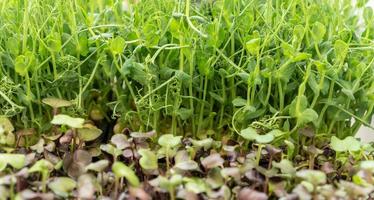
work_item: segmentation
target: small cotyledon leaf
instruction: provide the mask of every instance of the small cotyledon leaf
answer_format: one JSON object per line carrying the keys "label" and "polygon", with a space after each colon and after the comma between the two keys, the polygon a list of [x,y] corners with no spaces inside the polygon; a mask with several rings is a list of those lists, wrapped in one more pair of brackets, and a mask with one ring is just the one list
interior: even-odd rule
{"label": "small cotyledon leaf", "polygon": [[55,115],[51,122],[52,124],[57,125],[66,125],[72,128],[81,128],[83,127],[84,119],[80,118],[77,118],[71,117],[67,115],[61,114],[57,114],[59,115]]}
{"label": "small cotyledon leaf", "polygon": [[251,141],[255,140],[257,143],[264,144],[269,143],[274,140],[274,136],[273,133],[275,132],[271,132],[264,134],[261,135],[257,133],[256,129],[252,128],[253,127],[248,127],[248,128],[241,130],[239,134],[240,135],[247,140]]}
{"label": "small cotyledon leaf", "polygon": [[341,140],[335,136],[332,136],[330,145],[332,149],[338,152],[345,152],[352,151],[350,152],[359,151],[361,147],[361,143],[355,138],[351,136],[349,136]]}
{"label": "small cotyledon leaf", "polygon": [[124,164],[124,163],[118,161],[114,163],[113,162],[112,169],[113,172],[117,178],[121,178],[124,177],[128,181],[131,186],[138,187],[140,184],[139,178],[138,178],[133,170],[129,167]]}

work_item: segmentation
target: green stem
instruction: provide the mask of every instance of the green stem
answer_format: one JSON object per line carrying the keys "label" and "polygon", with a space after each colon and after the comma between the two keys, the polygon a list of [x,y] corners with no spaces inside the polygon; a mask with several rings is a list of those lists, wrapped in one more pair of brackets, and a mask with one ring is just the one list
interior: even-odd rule
{"label": "green stem", "polygon": [[170,198],[171,200],[175,200],[176,199],[175,194],[174,188],[171,188],[169,191]]}
{"label": "green stem", "polygon": [[256,163],[258,167],[260,162],[261,157],[261,153],[263,146],[264,145],[260,144],[259,143],[256,155]]}
{"label": "green stem", "polygon": [[57,80],[58,76],[57,69],[56,59],[54,53],[55,52],[51,52],[52,64],[53,68],[54,80]]}
{"label": "green stem", "polygon": [[100,63],[100,58],[99,58],[96,63],[92,72],[87,82],[81,90],[80,88],[80,94],[79,92],[78,99],[79,99],[78,102],[79,106],[78,104],[79,109],[81,106],[82,96],[83,94],[91,83],[92,82],[97,70]]}
{"label": "green stem", "polygon": [[206,96],[207,92],[208,78],[207,76],[203,77],[205,78],[204,85],[203,98],[201,102],[201,104],[199,116],[199,121],[198,125],[197,134],[199,134],[201,130],[202,122],[203,124],[203,119],[205,104]]}
{"label": "green stem", "polygon": [[322,60],[322,55],[321,54],[317,43],[314,43],[314,46],[317,54],[320,59]]}
{"label": "green stem", "polygon": [[[189,64],[190,62],[189,68],[190,66],[189,72],[191,77],[193,78],[194,74],[194,67],[193,56],[191,56],[192,58],[191,57]],[[191,128],[193,137],[194,139],[196,135],[195,130],[195,120],[194,116],[192,116],[191,121],[192,128]],[[193,82],[192,79],[189,83],[189,96],[192,97],[194,96],[193,89]],[[190,108],[192,113],[194,113],[194,102],[193,98],[190,98]],[[191,54],[194,55],[194,53]]]}
{"label": "green stem", "polygon": [[27,99],[30,113],[32,123],[33,122],[35,122],[35,118],[34,111],[32,106],[32,102],[31,85],[30,80],[28,72],[27,72],[25,77],[26,79],[27,94],[25,95],[27,95]]}
{"label": "green stem", "polygon": [[42,171],[42,192],[45,193],[47,189],[46,187],[47,185],[47,180],[49,176],[49,174],[48,170],[46,171]]}
{"label": "green stem", "polygon": [[[225,79],[223,75],[221,78],[222,94],[223,103],[221,103],[220,114],[218,128],[221,129],[223,125],[223,120],[225,111],[226,97],[226,90]],[[219,135],[220,133],[222,131],[219,131]],[[221,138],[220,136],[219,138]]]}
{"label": "green stem", "polygon": [[280,79],[277,80],[277,81],[279,96],[279,109],[280,113],[282,113],[284,108],[284,97],[282,83]]}

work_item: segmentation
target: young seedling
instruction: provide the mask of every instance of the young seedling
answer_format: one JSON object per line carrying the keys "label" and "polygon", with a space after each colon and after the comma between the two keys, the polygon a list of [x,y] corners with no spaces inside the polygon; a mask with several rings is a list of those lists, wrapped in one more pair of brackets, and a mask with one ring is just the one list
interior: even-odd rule
{"label": "young seedling", "polygon": [[83,127],[78,129],[77,131],[77,135],[81,142],[85,142],[92,141],[98,138],[103,132],[102,130],[93,125],[89,124],[84,124]]}
{"label": "young seedling", "polygon": [[76,181],[70,178],[66,177],[57,177],[53,179],[52,180],[52,181],[48,183],[48,187],[57,195],[63,198],[69,198],[69,196],[72,196],[71,192],[75,189],[77,185]]}
{"label": "young seedling", "polygon": [[30,149],[35,151],[40,154],[43,152],[44,152],[44,148],[45,142],[43,138],[39,140],[35,145],[31,146],[30,145]]}
{"label": "young seedling", "polygon": [[238,134],[247,140],[248,142],[252,141],[256,141],[257,143],[264,144],[272,142],[274,139],[274,132],[270,132],[263,135],[258,134],[256,130],[257,129],[251,128],[253,127],[249,127],[243,130]]}
{"label": "young seedling", "polygon": [[[342,140],[334,136],[332,136],[331,139],[331,143],[330,145],[332,149],[336,152],[336,159],[342,161],[343,163],[347,162],[348,157],[343,155],[349,154],[352,154],[361,150],[361,143],[355,138],[351,136],[349,136],[343,139]],[[355,158],[358,159],[360,158]]]}
{"label": "young seedling", "polygon": [[169,170],[170,166],[170,157],[172,157],[175,153],[177,146],[180,144],[182,136],[174,136],[171,134],[165,134],[161,136],[160,136],[158,140],[158,144],[163,148],[159,149],[159,154],[167,156],[166,157],[166,162],[167,170]]}
{"label": "young seedling", "polygon": [[208,187],[206,183],[203,179],[199,178],[193,178],[185,177],[184,176],[183,181],[185,184],[185,189],[195,194],[198,194],[203,193],[208,191]]}
{"label": "young seedling", "polygon": [[198,170],[199,168],[199,167],[198,163],[191,159],[187,152],[188,151],[182,150],[177,152],[174,158],[175,162],[174,169],[177,169],[183,171],[189,171]]}
{"label": "young seedling", "polygon": [[72,105],[73,105],[72,102],[62,99],[50,97],[51,98],[46,98],[42,100],[43,103],[52,107],[53,109],[53,113],[52,111],[53,116],[59,114],[59,109],[64,107],[68,107]]}
{"label": "young seedling", "polygon": [[72,128],[73,138],[73,142],[71,150],[71,152],[74,152],[76,143],[76,135],[77,137],[76,130],[82,128],[83,128],[84,120],[85,119],[79,118],[74,118],[67,115],[61,114],[57,114],[59,115],[55,115],[52,120],[51,123],[55,125],[64,125],[69,127]]}
{"label": "young seedling", "polygon": [[[100,194],[102,195],[103,192],[102,189],[103,182],[102,182],[104,174],[103,174],[105,169],[109,166],[109,161],[107,160],[99,160],[99,161],[92,163],[91,163],[85,167],[86,172],[87,171],[91,171],[90,170],[98,173],[97,178],[101,180],[100,187]],[[100,178],[98,177],[101,176]]]}
{"label": "young seedling", "polygon": [[327,180],[326,174],[321,171],[315,170],[301,170],[296,173],[296,176],[302,179],[303,181],[300,183],[313,195],[317,195],[316,192],[317,187],[320,185],[326,184]]}
{"label": "young seedling", "polygon": [[26,162],[26,156],[23,154],[16,154],[4,153],[0,153],[0,171],[2,171],[7,167],[5,166],[9,165],[16,169],[20,169],[25,166]]}
{"label": "young seedling", "polygon": [[295,167],[294,167],[292,162],[291,161],[286,159],[282,159],[280,162],[272,161],[272,166],[274,166],[276,168],[280,169],[280,171],[284,174],[292,176],[295,175],[296,171]]}
{"label": "young seedling", "polygon": [[[115,162],[121,158],[133,164],[136,172],[158,169],[164,175],[161,186],[147,187],[148,180],[142,188],[132,189],[122,192],[119,198],[139,198],[144,190],[154,198],[168,198],[158,191],[167,190],[172,198],[230,199],[234,198],[264,200],[269,198],[292,199],[300,198],[313,199],[369,199],[373,190],[371,166],[364,166],[357,175],[363,178],[350,177],[360,161],[367,160],[364,165],[372,165],[374,150],[352,138],[362,125],[370,126],[374,108],[373,44],[374,32],[374,13],[367,0],[275,1],[232,0],[208,1],[153,1],[147,0],[101,1],[52,1],[8,0],[0,2],[0,100],[0,147],[9,154],[1,159],[0,198],[14,198],[13,190],[19,192],[19,199],[43,199],[36,187],[23,188],[32,183],[34,176],[14,176],[12,160],[28,151],[24,167],[38,159],[45,159],[56,165],[64,154],[64,172],[57,171],[54,175],[65,173],[79,179],[79,185],[88,185],[87,196],[83,196],[84,187],[79,186],[77,190],[65,192],[64,198],[107,198],[113,191],[110,171],[101,179],[104,190],[100,197],[93,197],[90,178],[81,175],[88,164],[92,173],[102,173],[111,161],[101,151],[109,153]],[[76,99],[77,106],[68,109],[77,116],[89,116],[93,120],[100,120],[100,127],[81,123],[79,128],[63,123],[52,128],[45,122],[51,118],[42,102],[51,106],[56,117],[61,107],[71,104],[61,99]],[[327,173],[326,180],[317,184],[302,175],[304,182],[295,187],[295,172],[308,167]],[[107,145],[97,138],[112,127],[116,118],[118,124],[113,128],[116,134]],[[1,123],[3,117],[9,119],[18,130],[18,140],[14,149],[14,128],[9,129]],[[50,141],[48,150],[46,144],[48,132],[55,132],[54,139],[60,139],[56,149]],[[157,130],[158,135],[171,132],[173,136],[153,137],[143,133],[149,130]],[[93,156],[97,160],[108,159],[95,165],[89,165]],[[305,128],[313,129],[313,135],[304,132]],[[181,140],[177,135],[192,136]],[[71,144],[71,154],[67,153],[67,146]],[[13,188],[10,183],[17,183],[17,189]],[[44,99],[45,95],[59,97]],[[237,168],[241,168],[238,180]],[[27,140],[22,138],[27,131]],[[82,146],[93,151],[84,151]],[[29,147],[29,141],[36,145]],[[166,163],[159,163],[164,157]],[[104,111],[113,115],[105,116]]]}
{"label": "young seedling", "polygon": [[141,167],[145,170],[154,170],[158,169],[158,160],[156,154],[154,154],[151,150],[147,149],[139,149],[138,152],[141,156],[140,160],[139,158],[139,163]]}
{"label": "young seedling", "polygon": [[100,149],[109,154],[112,155],[113,159],[113,161],[117,161],[119,155],[120,156],[123,152],[123,150],[118,148],[117,148],[111,144],[102,144],[104,145],[100,145]]}
{"label": "young seedling", "polygon": [[175,188],[181,184],[183,180],[183,178],[181,175],[177,174],[175,174],[168,178],[163,176],[159,176],[155,179],[150,182],[151,185],[156,185],[165,190],[168,192],[169,192],[170,198],[171,200],[175,200],[176,199],[175,194]]}
{"label": "young seedling", "polygon": [[42,187],[42,191],[45,193],[46,191],[47,181],[49,177],[50,173],[54,168],[54,165],[50,162],[47,160],[43,159],[38,161],[28,170],[29,173],[33,173],[37,172],[41,174]]}
{"label": "young seedling", "polygon": [[[120,181],[120,179],[125,178],[131,187],[139,187],[140,183],[140,182],[134,171],[129,167],[122,163],[123,162],[115,161],[112,166],[112,170],[115,176],[115,187],[114,191],[115,193],[114,198],[117,198],[118,194],[119,181],[122,183],[122,181]],[[120,185],[120,189],[122,189],[122,184]]]}
{"label": "young seedling", "polygon": [[0,117],[0,144],[9,146],[13,146],[14,145],[16,141],[15,136],[13,132],[15,130],[12,124],[8,118],[4,117]]}
{"label": "young seedling", "polygon": [[260,161],[261,157],[261,154],[262,150],[265,145],[263,145],[271,142],[275,139],[274,134],[277,132],[269,132],[263,135],[258,134],[256,129],[252,128],[253,127],[249,127],[243,130],[238,134],[247,140],[246,145],[248,148],[248,143],[251,141],[256,141],[256,142],[258,145],[257,153],[256,158],[256,162],[258,166]]}

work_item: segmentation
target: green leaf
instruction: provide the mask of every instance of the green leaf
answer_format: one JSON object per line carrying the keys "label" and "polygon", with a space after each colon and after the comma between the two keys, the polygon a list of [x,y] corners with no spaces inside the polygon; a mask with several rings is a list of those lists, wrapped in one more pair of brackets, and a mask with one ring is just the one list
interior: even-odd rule
{"label": "green leaf", "polygon": [[346,56],[348,52],[349,48],[348,44],[341,40],[337,40],[334,45],[334,49],[337,61],[339,62],[343,62],[346,57]]}
{"label": "green leaf", "polygon": [[171,190],[182,183],[183,179],[183,177],[179,174],[173,174],[169,179],[163,176],[158,176],[157,179],[158,179],[160,188],[167,190]]}
{"label": "green leaf", "polygon": [[207,57],[206,53],[202,51],[196,59],[197,60],[197,64],[200,75],[201,74],[205,76],[210,77],[212,74],[211,66],[210,63],[211,61],[209,57]]}
{"label": "green leaf", "polygon": [[208,186],[207,186],[205,181],[203,179],[195,178],[184,178],[182,179],[186,182],[185,186],[187,190],[196,194],[203,193],[201,192],[206,192],[208,190]]}
{"label": "green leaf", "polygon": [[6,42],[6,44],[5,44],[7,49],[6,50],[12,54],[14,56],[18,55],[21,48],[18,46],[20,46],[19,44],[20,40],[15,36],[11,37],[9,37]]}
{"label": "green leaf", "polygon": [[318,119],[318,114],[313,109],[309,108],[307,109],[308,104],[307,99],[305,95],[300,95],[302,96],[297,96],[292,102],[290,105],[289,109],[289,113],[291,117],[293,117],[297,119],[297,124],[300,126],[310,122],[314,121]]}
{"label": "green leaf", "polygon": [[46,43],[50,51],[54,52],[58,52],[61,51],[62,46],[61,37],[59,33],[55,32],[51,33],[47,38],[47,39]]}
{"label": "green leaf", "polygon": [[180,31],[182,31],[181,27],[183,26],[180,22],[180,21],[173,18],[172,17],[169,23],[169,31],[172,35],[175,38],[179,38],[180,36]]}
{"label": "green leaf", "polygon": [[164,147],[171,148],[175,147],[181,143],[181,138],[183,137],[179,136],[174,136],[171,134],[165,134],[161,136],[158,140],[159,145],[163,146]]}
{"label": "green leaf", "polygon": [[46,98],[42,99],[42,103],[46,104],[54,108],[67,107],[71,106],[72,105],[74,104],[70,101],[69,101],[62,99],[51,97],[50,98]]}
{"label": "green leaf", "polygon": [[281,45],[281,47],[283,51],[283,53],[286,57],[291,58],[295,55],[296,51],[293,46],[287,43],[283,42]]}
{"label": "green leaf", "polygon": [[7,133],[13,132],[14,131],[14,127],[11,122],[7,117],[1,116],[0,117],[0,127],[2,127],[3,131]]}
{"label": "green leaf", "polygon": [[150,20],[143,26],[143,32],[142,32],[145,37],[145,43],[147,47],[157,46],[159,42],[160,38],[160,34],[159,36],[160,31],[157,25],[156,21]]}
{"label": "green leaf", "polygon": [[287,83],[291,78],[295,70],[295,65],[282,65],[276,72],[275,77]]}
{"label": "green leaf", "polygon": [[56,177],[58,178],[54,178],[49,184],[48,182],[48,187],[57,195],[65,198],[69,197],[69,195],[75,188],[77,184],[75,183],[77,182],[72,179],[67,177]]}
{"label": "green leaf", "polygon": [[256,138],[256,142],[262,144],[266,144],[272,142],[274,140],[274,136],[270,133],[270,134],[268,133],[263,135],[258,135]]}
{"label": "green leaf", "polygon": [[288,133],[283,131],[282,131],[278,129],[274,129],[272,130],[269,132],[267,132],[275,137],[280,137]]}
{"label": "green leaf", "polygon": [[83,141],[91,141],[96,139],[102,134],[102,130],[92,125],[83,125],[85,126],[77,130],[78,134],[78,137]]}
{"label": "green leaf", "polygon": [[347,95],[348,98],[353,101],[355,100],[354,94],[355,92],[353,89],[352,83],[353,85],[354,83],[347,81],[341,80],[340,82],[342,86],[342,92],[346,95]]}
{"label": "green leaf", "polygon": [[305,110],[297,117],[297,122],[300,126],[301,125],[311,122],[316,121],[318,118],[318,114],[313,109],[309,108]]}
{"label": "green leaf", "polygon": [[120,54],[123,53],[126,43],[125,39],[120,36],[115,37],[114,39],[110,40],[109,44],[109,48],[112,53],[116,55],[116,54]]}
{"label": "green leaf", "polygon": [[102,144],[104,145],[100,145],[100,149],[108,153],[114,157],[115,158],[116,158],[120,155],[122,154],[122,150],[117,148],[110,144]]}
{"label": "green leaf", "polygon": [[248,52],[252,55],[257,55],[259,53],[261,45],[261,39],[259,38],[255,38],[253,39],[252,39],[246,42],[246,48]]}
{"label": "green leaf", "polygon": [[315,95],[319,94],[320,90],[319,86],[316,79],[316,75],[313,73],[311,73],[308,79],[308,84],[309,86],[312,90]]}
{"label": "green leaf", "polygon": [[250,74],[246,72],[242,72],[238,73],[238,75],[245,83],[249,83],[250,78]]}
{"label": "green leaf", "polygon": [[296,25],[293,30],[293,36],[296,40],[301,41],[304,36],[304,30],[305,30],[304,26],[300,25]]}
{"label": "green leaf", "polygon": [[293,164],[290,160],[284,159],[282,159],[279,163],[274,161],[272,163],[273,166],[280,169],[283,174],[292,174],[292,175],[296,173],[296,169],[294,168]]}
{"label": "green leaf", "polygon": [[213,46],[218,48],[224,42],[224,38],[226,38],[225,33],[225,29],[220,28],[219,21],[216,17],[213,22],[208,24],[206,28],[206,33],[209,35],[207,39],[207,43],[209,46]]}
{"label": "green leaf", "polygon": [[79,55],[86,56],[89,52],[89,46],[88,41],[87,32],[83,32],[79,34],[78,39],[77,51],[81,54]]}
{"label": "green leaf", "polygon": [[160,158],[160,156],[165,156],[174,157],[176,153],[177,149],[168,147],[160,147],[162,148],[158,149],[157,154]]}
{"label": "green leaf", "polygon": [[[305,95],[300,95],[302,96],[296,96],[294,100],[291,102],[289,110],[289,113],[291,117],[295,117],[296,118],[300,116],[302,111],[304,111],[307,107],[307,103],[308,105],[307,99]],[[299,104],[297,107],[297,102],[299,102]]]}
{"label": "green leaf", "polygon": [[312,55],[308,53],[297,53],[292,57],[292,61],[294,62],[298,62],[309,59],[309,57],[310,59]]}
{"label": "green leaf", "polygon": [[186,85],[190,83],[191,80],[192,82],[191,78],[192,77],[188,74],[184,72],[179,70],[175,70],[175,72],[174,70],[176,78],[184,84],[186,84]]}
{"label": "green leaf", "polygon": [[240,135],[244,138],[251,141],[254,140],[258,143],[271,143],[269,142],[273,141],[274,137],[273,133],[269,132],[269,133],[263,135],[259,135],[255,129],[251,127],[248,127],[248,128],[241,130]]}
{"label": "green leaf", "polygon": [[61,114],[57,114],[59,115],[55,115],[52,120],[51,123],[55,125],[64,125],[68,126],[72,128],[81,128],[83,127],[84,119],[80,118],[74,118],[67,115]]}
{"label": "green leaf", "polygon": [[355,138],[351,136],[349,136],[341,140],[338,138],[334,136],[332,136],[330,145],[332,149],[338,152],[357,151],[359,151],[361,147],[361,143]]}
{"label": "green leaf", "polygon": [[321,74],[327,70],[326,64],[320,61],[313,61],[313,63],[316,67],[319,73],[321,73]]}
{"label": "green leaf", "polygon": [[129,77],[134,80],[143,85],[146,85],[148,82],[148,75],[146,71],[145,66],[141,63],[135,62],[133,58],[129,58],[131,59],[126,60],[124,64],[122,66],[120,71],[122,76],[127,77]]}
{"label": "green leaf", "polygon": [[198,163],[192,160],[184,160],[186,161],[176,162],[176,163],[174,167],[180,170],[188,171],[189,170],[197,170],[199,167]]}
{"label": "green leaf", "polygon": [[244,99],[240,97],[236,97],[232,102],[232,104],[236,107],[241,107],[247,105],[247,100]]}
{"label": "green leaf", "polygon": [[308,182],[314,184],[312,185],[316,185],[325,184],[327,179],[326,176],[326,174],[324,172],[316,170],[301,170],[296,173],[296,176],[303,179]]}
{"label": "green leaf", "polygon": [[252,128],[253,127],[249,127],[240,131],[240,135],[244,138],[248,140],[255,140],[255,139],[258,135],[256,129]]}
{"label": "green leaf", "polygon": [[212,147],[213,143],[214,142],[212,138],[207,138],[200,140],[196,140],[192,139],[190,140],[193,146],[200,148],[204,148],[206,150],[210,149]]}
{"label": "green leaf", "polygon": [[31,146],[30,145],[30,149],[37,152],[38,153],[43,153],[44,151],[44,146],[45,142],[43,138],[42,139],[38,139],[40,140],[35,144]]}
{"label": "green leaf", "polygon": [[224,103],[224,98],[221,96],[213,92],[209,92],[209,94],[213,99],[222,104]]}
{"label": "green leaf", "polygon": [[325,25],[319,22],[315,22],[313,25],[312,30],[312,36],[315,43],[320,43],[323,39],[324,36],[326,32],[326,28]]}
{"label": "green leaf", "polygon": [[109,161],[107,160],[99,160],[99,161],[92,163],[90,163],[90,164],[85,167],[87,168],[85,168],[87,171],[90,170],[98,172],[101,172],[106,169],[109,165]]}
{"label": "green leaf", "polygon": [[190,118],[193,114],[193,110],[192,109],[182,108],[184,107],[180,108],[177,111],[178,117],[179,115],[182,120],[186,120]]}
{"label": "green leaf", "polygon": [[16,57],[14,66],[15,68],[15,70],[19,75],[24,76],[25,76],[28,71],[29,65],[28,60],[27,62],[27,57],[23,55],[20,55]]}
{"label": "green leaf", "polygon": [[24,154],[13,154],[1,153],[0,156],[0,160],[4,161],[7,164],[11,165],[12,167],[16,169],[20,169],[25,166],[26,162],[26,158]]}
{"label": "green leaf", "polygon": [[194,162],[196,161],[190,159],[190,157],[187,152],[188,151],[183,150],[182,151],[178,151],[174,158],[175,163],[174,168],[181,170],[187,171],[190,170],[195,170],[199,168],[197,162]]}
{"label": "green leaf", "polygon": [[52,171],[54,167],[54,166],[50,161],[43,159],[38,161],[29,169],[29,173],[38,172]]}
{"label": "green leaf", "polygon": [[138,187],[140,184],[140,182],[134,171],[129,167],[122,163],[123,162],[116,161],[112,166],[112,170],[115,175],[117,178],[121,178],[124,177],[128,181],[131,186]]}
{"label": "green leaf", "polygon": [[139,163],[143,169],[149,170],[153,170],[158,168],[158,161],[157,157],[153,152],[148,149],[139,149],[138,152],[142,157],[140,158]]}
{"label": "green leaf", "polygon": [[340,30],[338,34],[340,39],[345,42],[350,42],[354,33],[351,32],[353,31],[347,28],[343,28],[345,29]]}

